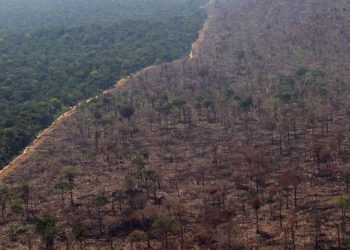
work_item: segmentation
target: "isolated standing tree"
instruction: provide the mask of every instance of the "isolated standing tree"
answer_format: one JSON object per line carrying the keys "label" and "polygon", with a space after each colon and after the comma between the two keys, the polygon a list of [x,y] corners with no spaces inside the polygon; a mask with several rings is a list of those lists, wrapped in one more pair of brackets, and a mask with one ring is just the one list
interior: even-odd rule
{"label": "isolated standing tree", "polygon": [[178,108],[178,120],[180,123],[181,119],[181,111],[182,107],[186,104],[186,101],[184,97],[179,97],[175,99],[174,98],[173,102],[172,102],[175,107]]}
{"label": "isolated standing tree", "polygon": [[146,188],[146,192],[149,199],[150,194],[150,190],[152,192],[154,201],[157,202],[157,191],[158,187],[157,183],[158,177],[157,173],[153,170],[145,170],[144,173],[144,177],[145,177],[144,181],[144,185]]}
{"label": "isolated standing tree", "polygon": [[133,106],[129,105],[125,106],[122,106],[120,109],[120,114],[123,118],[127,118],[130,122],[130,119],[133,115],[135,111],[135,108]]}
{"label": "isolated standing tree", "polygon": [[153,222],[152,227],[154,229],[160,230],[162,237],[163,246],[167,246],[168,244],[168,234],[172,229],[174,222],[174,221],[171,217],[162,215]]}
{"label": "isolated standing tree", "polygon": [[79,242],[80,248],[82,250],[83,250],[83,242],[86,237],[87,232],[86,231],[85,225],[81,222],[80,221],[76,221],[72,226],[72,231],[73,235],[78,242]]}
{"label": "isolated standing tree", "polygon": [[68,181],[70,185],[67,187],[69,187],[70,195],[71,205],[74,205],[73,195],[73,191],[75,180],[78,174],[76,170],[72,168],[66,168],[63,172],[63,173],[65,177]]}
{"label": "isolated standing tree", "polygon": [[61,195],[62,207],[64,210],[64,202],[65,204],[64,195],[65,191],[71,190],[73,188],[71,184],[72,183],[66,182],[60,182],[55,185],[55,189],[57,189],[61,191]]}
{"label": "isolated standing tree", "polygon": [[251,203],[251,205],[255,212],[256,218],[256,233],[258,234],[260,232],[259,223],[259,210],[261,206],[261,205],[258,194],[259,193],[253,192],[249,194],[249,199]]}
{"label": "isolated standing tree", "polygon": [[45,249],[48,250],[53,250],[54,248],[54,241],[55,237],[57,234],[57,230],[56,225],[58,221],[57,218],[51,215],[44,215],[43,217],[39,218],[37,223],[36,224],[35,228],[37,233],[41,235],[43,243],[45,244]]}
{"label": "isolated standing tree", "polygon": [[101,236],[103,233],[103,225],[101,209],[104,206],[108,203],[108,199],[106,197],[102,196],[95,198],[94,205],[96,206],[98,218],[99,225],[99,229]]}
{"label": "isolated standing tree", "polygon": [[240,101],[239,106],[240,104],[240,108],[242,108],[245,114],[245,122],[247,125],[248,121],[248,113],[251,108],[253,105],[253,100],[252,96],[249,96],[244,98]]}
{"label": "isolated standing tree", "polygon": [[16,214],[21,214],[21,212],[23,217],[23,211],[22,200],[18,198],[17,198],[13,200],[12,200],[10,204],[11,211]]}
{"label": "isolated standing tree", "polygon": [[298,220],[296,215],[293,215],[289,217],[287,221],[287,230],[290,232],[292,240],[293,250],[297,249],[296,248],[296,231],[298,223]]}
{"label": "isolated standing tree", "polygon": [[210,122],[210,110],[214,108],[214,103],[213,101],[209,99],[205,99],[203,102],[204,107],[207,109],[207,121]]}
{"label": "isolated standing tree", "polygon": [[156,108],[156,110],[159,114],[159,119],[161,123],[162,121],[162,116],[164,116],[167,123],[168,117],[168,116],[171,112],[173,108],[173,105],[171,103],[167,103],[167,104],[162,105]]}
{"label": "isolated standing tree", "polygon": [[343,230],[343,232],[346,232],[346,212],[349,207],[350,209],[350,197],[346,195],[340,195],[336,197],[335,197],[333,201],[333,203],[335,207],[340,209],[341,211],[341,222]]}

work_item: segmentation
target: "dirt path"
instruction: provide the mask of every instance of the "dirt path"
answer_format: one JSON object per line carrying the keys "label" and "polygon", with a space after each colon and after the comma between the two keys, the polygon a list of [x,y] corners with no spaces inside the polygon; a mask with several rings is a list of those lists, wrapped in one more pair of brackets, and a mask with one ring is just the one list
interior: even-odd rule
{"label": "dirt path", "polygon": [[[48,127],[39,133],[35,139],[24,149],[20,155],[19,155],[0,171],[0,181],[8,174],[16,169],[19,165],[32,156],[35,151],[41,146],[47,136],[58,126],[66,119],[72,116],[80,105],[83,103],[88,103],[97,98],[99,96],[95,96],[79,103],[79,104],[71,108],[66,112],[61,115]],[[115,86],[110,89],[103,91],[102,94],[106,94],[116,90],[120,88],[127,83],[129,78],[124,78],[119,81]]]}
{"label": "dirt path", "polygon": [[36,139],[31,142],[22,152],[20,155],[19,155],[0,171],[0,180],[9,173],[13,171],[20,163],[24,161],[31,156],[36,149],[42,144],[43,140],[43,138],[49,134],[52,130],[66,118],[70,116],[75,112],[76,108],[76,106],[75,106],[57,118],[49,127],[42,131],[37,135]]}

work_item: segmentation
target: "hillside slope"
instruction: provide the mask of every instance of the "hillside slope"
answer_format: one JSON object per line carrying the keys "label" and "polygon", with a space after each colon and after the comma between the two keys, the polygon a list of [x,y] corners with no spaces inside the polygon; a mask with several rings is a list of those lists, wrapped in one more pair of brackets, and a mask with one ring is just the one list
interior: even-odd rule
{"label": "hillside slope", "polygon": [[[350,101],[349,70],[350,32],[348,26],[350,1],[286,0],[270,0],[232,1],[216,0],[206,6],[209,17],[189,58],[148,68],[126,79],[123,85],[79,106],[73,114],[62,120],[43,138],[29,157],[21,158],[0,175],[2,186],[10,188],[8,192],[2,190],[4,207],[3,226],[1,230],[3,248],[39,246],[39,232],[46,236],[41,240],[52,246],[52,239],[56,239],[55,247],[65,249],[66,243],[74,248],[106,249],[110,246],[129,248],[178,249],[190,248],[205,249],[326,249],[347,247],[348,221],[346,210],[350,205],[349,193],[350,163]],[[52,238],[28,225],[38,224],[48,212],[58,219]]]}
{"label": "hillside slope", "polygon": [[0,169],[6,165],[30,143],[39,132],[51,124],[57,116],[70,107],[113,86],[114,81],[153,64],[172,61],[188,54],[192,44],[197,38],[197,33],[207,16],[199,9],[207,0],[176,1],[170,0],[102,0],[97,3],[93,1],[67,0],[62,1],[50,0],[2,0],[0,11]]}

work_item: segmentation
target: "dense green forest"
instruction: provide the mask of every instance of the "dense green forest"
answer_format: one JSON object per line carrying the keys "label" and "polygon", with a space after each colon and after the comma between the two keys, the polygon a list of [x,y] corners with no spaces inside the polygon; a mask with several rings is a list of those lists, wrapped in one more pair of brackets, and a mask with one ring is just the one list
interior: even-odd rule
{"label": "dense green forest", "polygon": [[0,0],[2,7],[0,11],[0,167],[5,165],[29,143],[39,131],[48,126],[58,114],[86,97],[93,96],[101,90],[112,86],[117,79],[151,64],[173,60],[188,52],[205,18],[204,13],[198,8],[206,1],[202,0],[185,1],[163,0],[138,0],[68,1],[52,1],[32,0],[18,1]]}
{"label": "dense green forest", "polygon": [[101,23],[99,24],[112,23],[126,19],[140,20],[146,18],[151,18],[156,16],[160,17],[179,16],[189,14],[193,15],[197,10],[199,6],[206,2],[205,0],[99,0],[101,1],[90,0],[0,0],[0,34],[10,31],[15,31],[26,32],[40,28],[58,25],[65,25],[69,26],[73,25],[90,24]]}

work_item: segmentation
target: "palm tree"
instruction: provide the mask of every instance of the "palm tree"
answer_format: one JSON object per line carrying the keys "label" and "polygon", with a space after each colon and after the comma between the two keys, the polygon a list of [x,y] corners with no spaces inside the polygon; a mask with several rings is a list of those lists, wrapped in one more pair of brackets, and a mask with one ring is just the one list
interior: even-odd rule
{"label": "palm tree", "polygon": [[73,187],[71,183],[65,182],[60,182],[55,185],[55,189],[57,189],[61,191],[62,208],[64,209],[64,192],[68,190],[72,190]]}
{"label": "palm tree", "polygon": [[65,177],[68,181],[70,185],[69,184],[68,188],[70,192],[70,195],[71,205],[74,205],[73,196],[73,192],[74,184],[75,180],[78,175],[78,173],[75,169],[71,168],[66,168],[63,172],[63,173]]}

